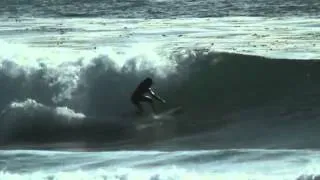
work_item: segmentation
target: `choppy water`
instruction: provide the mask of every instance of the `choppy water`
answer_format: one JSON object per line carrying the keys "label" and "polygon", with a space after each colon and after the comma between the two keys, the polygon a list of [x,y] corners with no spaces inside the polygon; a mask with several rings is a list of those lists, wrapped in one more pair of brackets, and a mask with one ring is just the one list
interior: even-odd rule
{"label": "choppy water", "polygon": [[260,0],[251,1],[247,0],[227,1],[229,0],[202,0],[198,1],[186,0],[138,0],[140,1],[131,0],[127,1],[111,0],[104,1],[98,0],[89,1],[79,0],[74,1],[70,0],[36,0],[31,2],[26,0],[19,1],[2,1],[0,5],[2,14],[6,16],[16,17],[17,16],[32,16],[68,18],[77,17],[92,17],[125,18],[155,18],[160,19],[169,18],[212,17],[235,16],[255,16],[272,17],[295,16],[319,16],[319,1],[315,0],[309,0],[305,1],[301,0],[279,1],[275,0],[268,1]]}

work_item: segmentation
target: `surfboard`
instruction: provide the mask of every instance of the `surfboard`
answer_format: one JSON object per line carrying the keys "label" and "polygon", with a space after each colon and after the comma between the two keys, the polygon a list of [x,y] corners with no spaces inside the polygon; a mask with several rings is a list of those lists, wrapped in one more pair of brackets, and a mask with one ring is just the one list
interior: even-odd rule
{"label": "surfboard", "polygon": [[182,107],[180,106],[178,107],[172,108],[163,112],[157,114],[153,114],[150,116],[144,117],[139,121],[135,123],[136,125],[137,130],[143,130],[141,129],[149,128],[157,126],[161,126],[164,121],[170,121],[175,119],[175,115],[182,113]]}
{"label": "surfboard", "polygon": [[155,119],[161,119],[166,118],[170,116],[171,117],[177,114],[182,112],[182,107],[180,106],[178,107],[172,108],[163,112],[156,114],[155,114],[151,116]]}

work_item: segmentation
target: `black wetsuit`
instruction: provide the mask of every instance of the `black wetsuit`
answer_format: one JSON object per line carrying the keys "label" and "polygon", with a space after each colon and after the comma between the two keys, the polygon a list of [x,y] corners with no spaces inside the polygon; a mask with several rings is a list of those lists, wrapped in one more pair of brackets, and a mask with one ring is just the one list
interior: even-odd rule
{"label": "black wetsuit", "polygon": [[[131,97],[131,101],[139,110],[141,114],[143,111],[143,109],[140,103],[141,102],[148,102],[151,106],[154,112],[156,111],[155,108],[153,101],[152,97],[158,100],[164,103],[165,101],[158,96],[152,91],[151,87],[153,83],[151,78],[146,78],[145,80],[140,83],[133,93]],[[148,93],[153,97],[148,96],[144,94]]]}
{"label": "black wetsuit", "polygon": [[150,84],[146,81],[144,81],[140,83],[133,93],[131,97],[131,100],[133,104],[138,105],[139,105],[141,101],[143,102],[147,102],[152,103],[153,101],[151,97],[145,95],[143,94],[148,93],[152,90],[150,89],[152,84]]}

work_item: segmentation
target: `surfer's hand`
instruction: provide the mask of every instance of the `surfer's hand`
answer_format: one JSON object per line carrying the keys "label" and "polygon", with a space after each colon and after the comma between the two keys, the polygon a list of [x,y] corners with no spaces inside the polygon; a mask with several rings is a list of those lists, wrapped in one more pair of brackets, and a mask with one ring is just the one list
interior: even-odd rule
{"label": "surfer's hand", "polygon": [[160,101],[165,104],[167,102],[163,99]]}

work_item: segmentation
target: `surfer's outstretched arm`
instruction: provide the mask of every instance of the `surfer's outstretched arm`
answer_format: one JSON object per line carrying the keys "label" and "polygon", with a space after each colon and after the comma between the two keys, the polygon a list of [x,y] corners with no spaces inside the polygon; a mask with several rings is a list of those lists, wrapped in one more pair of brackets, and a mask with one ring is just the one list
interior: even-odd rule
{"label": "surfer's outstretched arm", "polygon": [[152,96],[153,97],[163,103],[167,102],[159,96],[154,93],[151,88],[149,88],[149,92]]}

